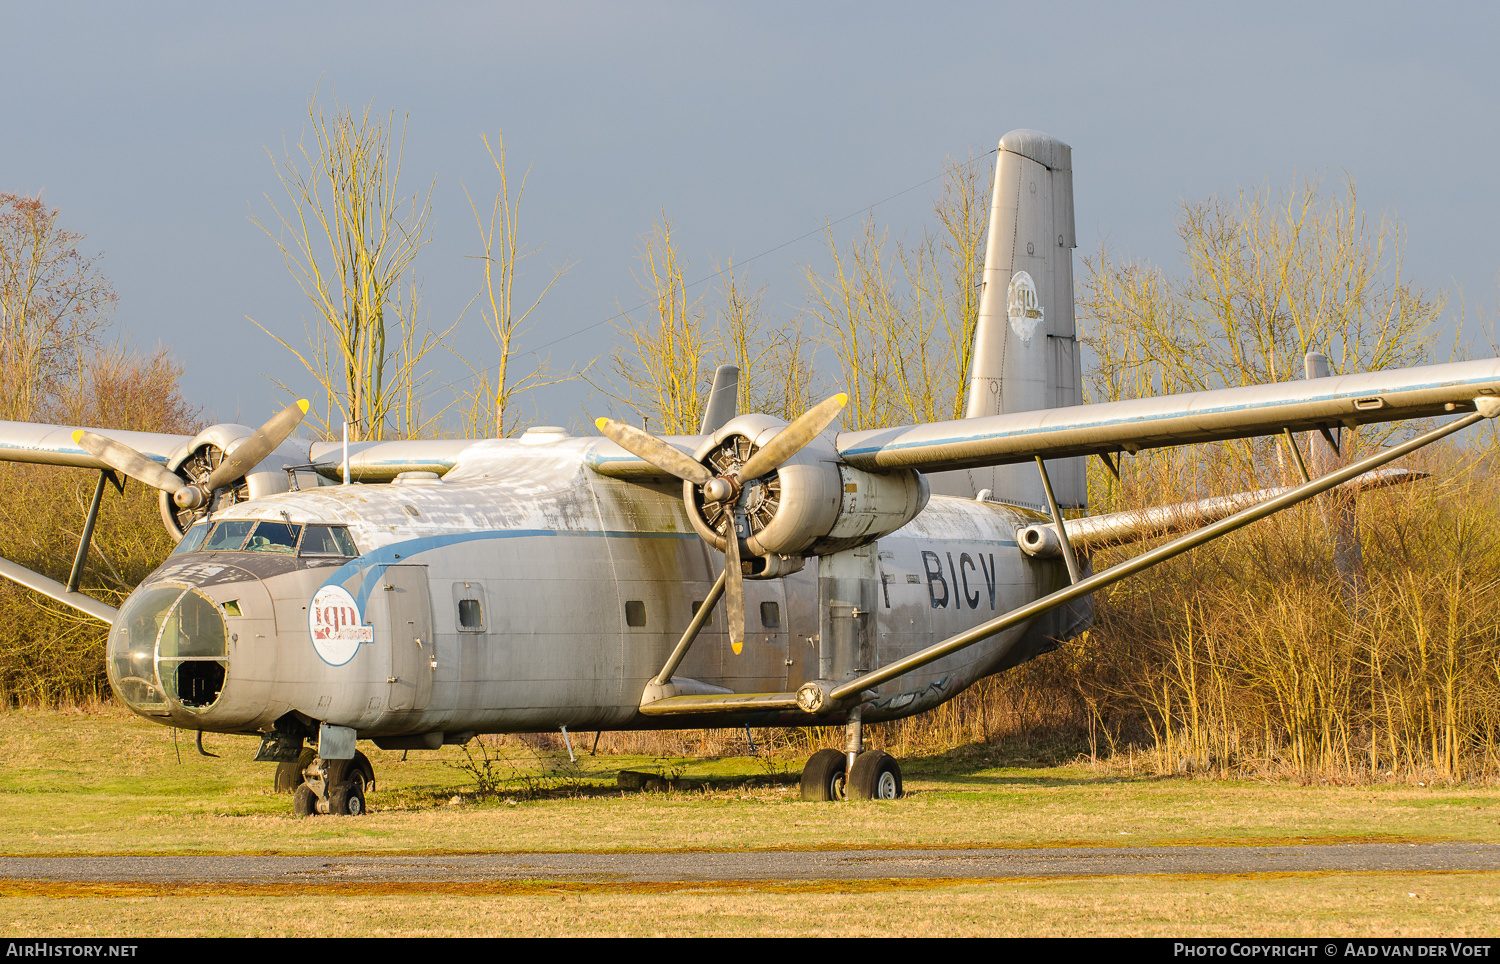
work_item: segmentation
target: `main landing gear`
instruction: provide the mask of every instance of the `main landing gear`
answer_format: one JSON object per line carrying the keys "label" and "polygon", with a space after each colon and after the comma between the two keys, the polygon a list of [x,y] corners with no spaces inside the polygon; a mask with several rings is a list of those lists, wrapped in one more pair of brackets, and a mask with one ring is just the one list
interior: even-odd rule
{"label": "main landing gear", "polygon": [[374,783],[373,768],[364,753],[356,751],[353,759],[324,761],[314,756],[311,750],[305,750],[299,761],[279,764],[276,777],[277,791],[293,786],[292,812],[298,816],[321,814],[357,816],[365,812],[365,793]]}
{"label": "main landing gear", "polygon": [[804,767],[801,778],[801,797],[804,801],[871,800],[892,800],[903,796],[901,771],[896,759],[883,751],[863,750],[861,712],[856,708],[850,715],[846,728],[847,740],[846,750],[823,749],[813,754]]}

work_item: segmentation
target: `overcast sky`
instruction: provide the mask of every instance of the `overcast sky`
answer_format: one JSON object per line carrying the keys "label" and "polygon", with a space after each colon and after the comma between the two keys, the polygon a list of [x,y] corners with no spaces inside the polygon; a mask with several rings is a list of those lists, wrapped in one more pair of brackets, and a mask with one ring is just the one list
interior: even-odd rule
{"label": "overcast sky", "polygon": [[[1010,128],[1044,129],[1073,145],[1080,256],[1107,238],[1114,250],[1174,268],[1180,257],[1172,222],[1182,200],[1290,183],[1293,176],[1354,177],[1362,204],[1406,224],[1408,277],[1466,303],[1494,317],[1500,208],[1497,180],[1497,15],[1492,5],[992,3],[915,4],[433,3],[80,4],[0,2],[0,192],[42,194],[70,229],[84,233],[119,295],[118,325],[140,347],[166,343],[186,366],[185,393],[212,416],[257,423],[286,401],[266,375],[310,393],[297,361],[246,318],[296,341],[309,314],[274,245],[250,219],[280,189],[271,160],[301,136],[311,93],[407,117],[404,185],[414,192],[435,181],[431,241],[418,260],[432,325],[447,328],[480,288],[477,233],[463,191],[490,198],[497,186],[479,135],[503,130],[515,172],[531,168],[522,212],[524,237],[545,250],[528,262],[527,285],[545,283],[548,263],[574,265],[539,308],[526,343],[566,368],[610,351],[609,317],[641,300],[635,275],[640,239],[665,211],[695,278],[711,275],[717,258],[749,263],[774,312],[788,318],[801,309],[801,266],[821,257],[819,236],[777,247],[905,190],[873,212],[898,237],[917,237],[929,215],[933,179],[948,157],[985,152]],[[535,395],[535,420],[578,426],[609,403],[577,384]],[[472,360],[486,358],[477,316],[454,344]],[[436,384],[448,384],[466,371],[454,357],[437,358]]]}

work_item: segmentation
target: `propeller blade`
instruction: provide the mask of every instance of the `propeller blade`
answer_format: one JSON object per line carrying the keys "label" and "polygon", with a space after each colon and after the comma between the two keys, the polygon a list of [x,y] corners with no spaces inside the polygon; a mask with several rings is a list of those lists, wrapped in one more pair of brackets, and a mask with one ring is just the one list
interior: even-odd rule
{"label": "propeller blade", "polygon": [[145,484],[170,493],[175,493],[186,485],[180,477],[126,445],[85,430],[78,430],[73,433],[73,441],[87,452],[114,469]]}
{"label": "propeller blade", "polygon": [[201,485],[203,489],[211,493],[240,479],[263,460],[293,433],[310,406],[308,400],[302,398],[275,415],[247,438],[240,442],[226,458],[210,474]]}
{"label": "propeller blade", "polygon": [[634,426],[605,417],[596,419],[596,425],[602,434],[623,448],[651,464],[681,479],[702,486],[715,477],[707,468],[667,443]]}
{"label": "propeller blade", "polygon": [[848,402],[848,394],[840,393],[825,400],[807,411],[785,427],[764,446],[755,452],[735,473],[739,481],[746,481],[768,474],[794,455],[825,430],[840,413]]}
{"label": "propeller blade", "polygon": [[739,536],[736,515],[731,511],[731,522],[725,549],[725,588],[726,618],[732,650],[736,654],[741,653],[745,639],[745,616],[743,574],[739,550]]}

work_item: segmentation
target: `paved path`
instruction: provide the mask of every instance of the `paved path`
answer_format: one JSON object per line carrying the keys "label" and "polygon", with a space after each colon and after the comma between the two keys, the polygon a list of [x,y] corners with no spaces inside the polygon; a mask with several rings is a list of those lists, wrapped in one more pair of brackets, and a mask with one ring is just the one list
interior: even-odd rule
{"label": "paved path", "polygon": [[601,883],[779,881],[958,878],[1062,877],[1200,873],[1221,874],[1332,871],[1339,872],[1500,871],[1500,844],[1435,843],[1232,847],[1085,847],[1026,849],[949,849],[789,851],[737,853],[515,853],[402,856],[174,856],[0,857],[0,880],[169,883],[228,882],[309,884],[498,881],[559,881]]}

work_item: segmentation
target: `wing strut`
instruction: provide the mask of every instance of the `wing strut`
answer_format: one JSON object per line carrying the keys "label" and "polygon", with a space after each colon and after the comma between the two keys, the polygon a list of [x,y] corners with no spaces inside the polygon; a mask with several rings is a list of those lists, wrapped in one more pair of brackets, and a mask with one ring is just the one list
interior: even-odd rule
{"label": "wing strut", "polygon": [[1080,575],[1074,552],[1066,534],[1063,518],[1042,456],[1038,455],[1035,460],[1039,470],[1046,498],[1055,525],[1059,534],[1063,556],[1070,579],[1070,583],[1078,583]]}
{"label": "wing strut", "polygon": [[1481,397],[1475,400],[1477,411],[1389,449],[1294,488],[1288,492],[1199,529],[960,634],[837,686],[825,681],[808,682],[798,692],[800,706],[813,713],[831,710],[872,688],[1031,619],[1051,609],[1098,590],[1230,532],[1306,500],[1395,459],[1449,436],[1482,420],[1500,415],[1500,398]]}
{"label": "wing strut", "polygon": [[78,592],[69,590],[65,585],[7,559],[0,558],[0,577],[7,578],[98,619],[107,624],[113,624],[117,610],[108,604]]}
{"label": "wing strut", "polygon": [[673,674],[683,660],[700,631],[711,620],[713,610],[724,591],[729,570],[727,566],[722,571],[707,597],[700,605],[694,617],[662,669],[652,681],[654,685],[664,686],[670,682]]}
{"label": "wing strut", "polygon": [[1304,501],[1485,419],[1500,415],[1500,398],[1481,397],[1475,400],[1477,411],[1405,442],[1296,487],[1112,567],[920,651],[838,685],[828,680],[807,681],[796,693],[729,694],[710,696],[676,696],[642,703],[640,713],[649,716],[688,714],[738,714],[788,709],[791,697],[803,712],[816,716],[844,711],[876,687],[1032,619],[1044,613],[1149,568],[1214,539]]}
{"label": "wing strut", "polygon": [[117,611],[114,607],[77,591],[91,543],[107,482],[112,482],[123,495],[123,480],[113,470],[106,468],[100,471],[100,476],[93,495],[68,580],[66,585],[4,558],[0,558],[0,578],[9,579],[111,625]]}
{"label": "wing strut", "polygon": [[118,492],[123,496],[123,480],[110,469],[102,469],[88,512],[79,545],[65,590],[69,593],[76,593],[90,546],[93,533],[105,490],[106,482],[113,482]]}

